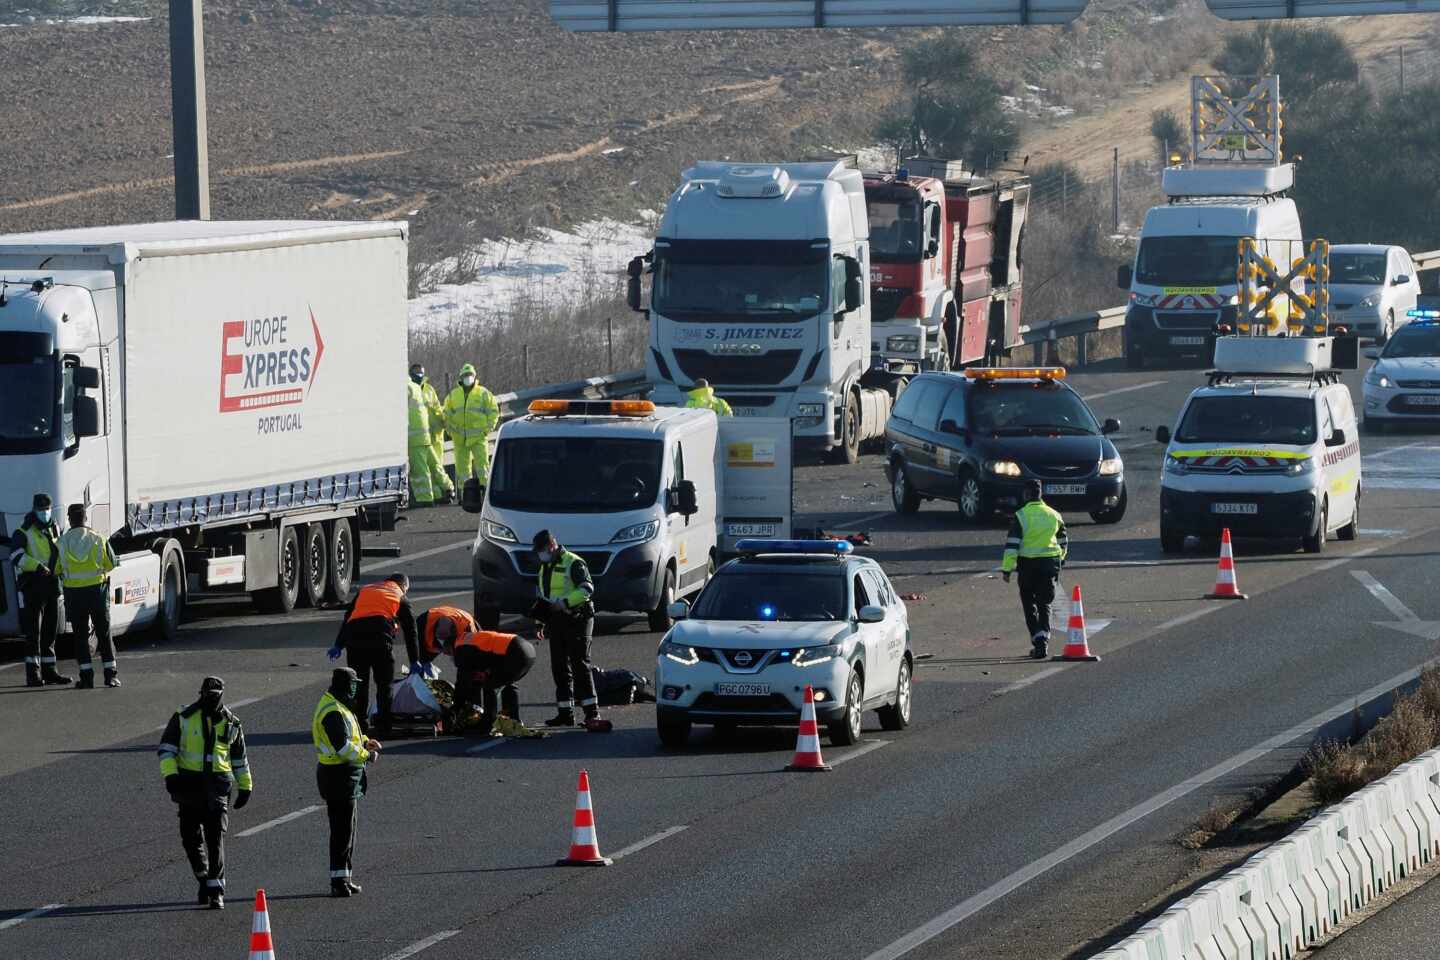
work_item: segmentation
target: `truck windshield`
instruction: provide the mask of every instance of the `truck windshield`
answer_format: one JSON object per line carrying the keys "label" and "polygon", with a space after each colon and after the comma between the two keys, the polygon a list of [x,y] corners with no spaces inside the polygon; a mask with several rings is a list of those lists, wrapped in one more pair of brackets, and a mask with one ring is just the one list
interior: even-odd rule
{"label": "truck windshield", "polygon": [[1219,286],[1235,284],[1238,265],[1238,238],[1219,236],[1152,236],[1142,238],[1136,263],[1135,282],[1152,286]]}
{"label": "truck windshield", "polygon": [[1382,253],[1330,253],[1329,264],[1331,270],[1330,284],[1354,284],[1377,285],[1385,282],[1386,266],[1386,255]]}
{"label": "truck windshield", "polygon": [[777,576],[773,570],[764,572],[756,571],[727,572],[713,579],[698,599],[691,617],[698,620],[808,622],[840,620],[847,618],[846,582],[842,571],[835,570],[824,573],[797,573]]}
{"label": "truck windshield", "polygon": [[1312,400],[1305,397],[1284,397],[1244,395],[1197,397],[1192,401],[1174,438],[1180,443],[1214,442],[1233,444],[1269,443],[1287,445],[1308,445],[1314,443],[1316,436],[1315,408]]}
{"label": "truck windshield", "polygon": [[37,453],[60,449],[62,445],[59,377],[60,365],[46,334],[9,332],[0,334],[0,453]]}
{"label": "truck windshield", "polygon": [[970,423],[979,432],[1000,435],[1093,435],[1100,433],[1099,425],[1083,400],[1071,390],[1054,384],[1034,384],[971,389]]}
{"label": "truck windshield", "polygon": [[489,503],[499,508],[539,512],[609,512],[636,509],[655,503],[660,490],[663,443],[658,440],[638,440],[603,437],[568,436],[503,439],[498,446],[488,494]]}
{"label": "truck windshield", "polygon": [[812,316],[826,308],[830,283],[830,257],[828,245],[822,241],[676,240],[655,248],[653,308],[665,316],[691,321],[712,319],[718,321],[736,318],[783,320]]}
{"label": "truck windshield", "polygon": [[919,203],[912,200],[877,200],[867,201],[872,260],[879,262],[919,262],[922,251],[922,226]]}

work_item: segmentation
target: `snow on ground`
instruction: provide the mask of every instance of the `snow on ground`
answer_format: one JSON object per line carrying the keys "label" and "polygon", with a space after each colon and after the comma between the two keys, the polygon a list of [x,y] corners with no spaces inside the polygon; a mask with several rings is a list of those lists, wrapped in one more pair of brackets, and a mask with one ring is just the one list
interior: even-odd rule
{"label": "snow on ground", "polygon": [[[477,275],[471,283],[427,285],[422,279],[423,293],[409,303],[410,330],[444,330],[457,324],[488,325],[522,309],[572,309],[591,299],[622,292],[628,260],[651,249],[657,214],[643,211],[637,224],[607,219],[580,224],[568,231],[541,229],[534,238],[524,240],[504,239],[485,241],[463,259],[467,268],[473,266]],[[425,272],[428,278],[442,278],[454,272],[459,265],[454,257],[431,267]]]}
{"label": "snow on ground", "polygon": [[0,27],[14,27],[36,25],[102,25],[121,23],[145,22],[152,18],[146,17],[122,16],[81,16],[72,18],[56,19],[44,19],[30,18],[24,23],[18,23],[0,24]]}

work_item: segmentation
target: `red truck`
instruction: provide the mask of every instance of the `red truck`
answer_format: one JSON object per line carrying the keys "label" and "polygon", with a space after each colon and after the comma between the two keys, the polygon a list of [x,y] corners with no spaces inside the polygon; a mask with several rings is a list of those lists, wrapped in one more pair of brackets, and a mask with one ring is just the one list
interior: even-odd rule
{"label": "red truck", "polygon": [[969,171],[958,161],[919,157],[909,159],[896,173],[866,173],[865,188],[871,243],[872,368],[901,376],[995,360],[1018,342],[1021,308],[1023,230],[1030,193],[1030,182],[1025,176],[983,177]]}

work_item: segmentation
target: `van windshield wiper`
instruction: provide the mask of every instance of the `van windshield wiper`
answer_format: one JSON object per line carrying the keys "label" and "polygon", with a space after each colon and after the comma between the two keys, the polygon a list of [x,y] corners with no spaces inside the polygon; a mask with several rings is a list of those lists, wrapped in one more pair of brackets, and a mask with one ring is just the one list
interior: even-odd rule
{"label": "van windshield wiper", "polygon": [[1032,432],[1063,433],[1085,435],[1093,435],[1091,431],[1081,427],[1069,425],[1026,424],[1023,428]]}

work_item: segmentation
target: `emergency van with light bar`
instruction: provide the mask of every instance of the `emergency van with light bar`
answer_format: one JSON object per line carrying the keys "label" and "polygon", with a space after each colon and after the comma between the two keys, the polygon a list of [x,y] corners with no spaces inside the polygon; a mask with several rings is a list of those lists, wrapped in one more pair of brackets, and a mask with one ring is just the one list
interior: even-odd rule
{"label": "emergency van with light bar", "polygon": [[1160,539],[1163,552],[1180,553],[1188,536],[1214,539],[1227,527],[1235,537],[1299,541],[1306,552],[1319,553],[1332,533],[1342,540],[1356,539],[1363,488],[1357,418],[1348,387],[1342,381],[1342,370],[1357,367],[1354,338],[1236,336],[1218,338],[1215,347],[1215,368],[1207,374],[1208,384],[1191,393],[1172,430],[1163,426],[1156,429],[1156,441],[1166,444],[1160,494]]}
{"label": "emergency van with light bar", "polygon": [[479,528],[471,556],[476,616],[483,626],[495,627],[503,614],[526,614],[537,596],[538,564],[530,547],[536,533],[547,528],[563,546],[585,559],[595,583],[595,608],[602,613],[645,613],[655,631],[669,628],[671,603],[698,592],[740,537],[788,537],[791,520],[792,476],[790,420],[783,418],[718,418],[709,410],[657,406],[649,400],[540,399],[530,403],[528,415],[505,423],[500,429],[489,483],[479,507]]}

